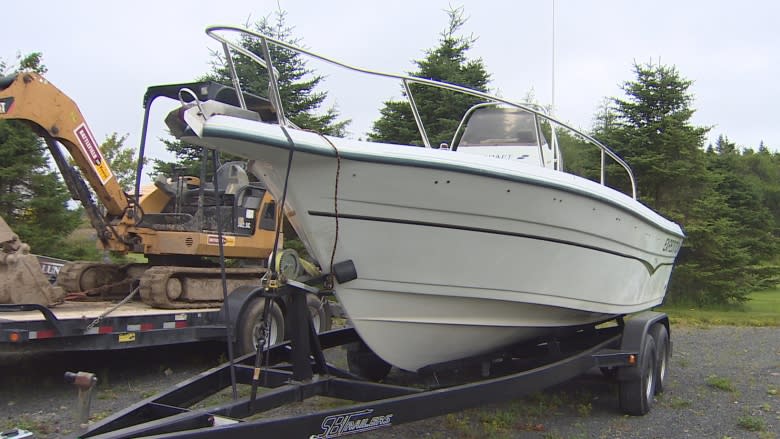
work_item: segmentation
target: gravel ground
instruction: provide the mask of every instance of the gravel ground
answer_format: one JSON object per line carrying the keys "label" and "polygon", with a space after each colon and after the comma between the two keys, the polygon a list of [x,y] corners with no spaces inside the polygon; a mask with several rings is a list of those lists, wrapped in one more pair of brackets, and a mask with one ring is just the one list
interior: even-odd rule
{"label": "gravel ground", "polygon": [[[370,438],[480,438],[485,437],[508,438],[751,438],[768,439],[780,436],[780,328],[713,327],[709,328],[671,328],[674,351],[666,393],[657,397],[652,412],[642,418],[622,415],[618,409],[616,386],[604,380],[597,371],[539,394],[502,404],[487,406],[404,425],[360,436]],[[92,417],[100,418],[125,407],[219,363],[224,357],[222,345],[199,344],[162,349],[121,352],[97,352],[85,354],[0,355],[0,430],[20,427],[35,431],[38,438],[68,437],[79,431],[74,418],[78,390],[62,382],[63,372],[84,370],[96,373],[99,381],[92,405]]]}

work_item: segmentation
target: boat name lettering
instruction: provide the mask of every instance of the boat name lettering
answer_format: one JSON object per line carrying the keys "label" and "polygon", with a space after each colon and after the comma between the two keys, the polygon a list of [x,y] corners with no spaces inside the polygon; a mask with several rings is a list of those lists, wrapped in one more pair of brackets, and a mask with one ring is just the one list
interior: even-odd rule
{"label": "boat name lettering", "polygon": [[679,249],[681,244],[680,240],[673,239],[669,238],[667,238],[662,249],[663,252],[672,253],[676,254]]}
{"label": "boat name lettering", "polygon": [[325,417],[321,425],[323,432],[319,434],[310,435],[310,439],[321,439],[334,438],[363,432],[391,426],[393,414],[389,414],[380,416],[370,416],[374,410],[372,409],[365,409],[363,410],[341,414],[333,415]]}

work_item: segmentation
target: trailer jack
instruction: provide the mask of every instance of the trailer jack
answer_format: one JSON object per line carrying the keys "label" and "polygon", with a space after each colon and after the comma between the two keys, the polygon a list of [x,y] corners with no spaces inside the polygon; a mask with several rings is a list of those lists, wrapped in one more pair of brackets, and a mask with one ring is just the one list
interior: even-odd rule
{"label": "trailer jack", "polygon": [[66,383],[75,385],[78,389],[78,402],[75,414],[76,419],[82,429],[86,429],[88,426],[92,396],[94,388],[97,382],[97,377],[92,373],[80,371],[76,373],[72,372],[65,372],[64,378]]}

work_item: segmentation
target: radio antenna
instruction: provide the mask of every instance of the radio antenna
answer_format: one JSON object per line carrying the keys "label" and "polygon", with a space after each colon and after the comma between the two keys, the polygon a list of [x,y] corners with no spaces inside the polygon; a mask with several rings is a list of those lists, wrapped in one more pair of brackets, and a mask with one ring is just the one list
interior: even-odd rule
{"label": "radio antenna", "polygon": [[555,0],[552,0],[551,5],[552,3],[552,49],[551,72],[551,89],[551,108],[550,110],[551,114],[554,114],[555,108],[555,45],[556,47],[555,40]]}

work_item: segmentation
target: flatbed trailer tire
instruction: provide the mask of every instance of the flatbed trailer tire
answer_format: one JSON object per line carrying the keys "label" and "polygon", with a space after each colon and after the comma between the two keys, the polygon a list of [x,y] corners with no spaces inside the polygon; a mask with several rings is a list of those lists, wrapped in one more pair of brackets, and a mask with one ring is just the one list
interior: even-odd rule
{"label": "flatbed trailer tire", "polygon": [[[258,296],[251,299],[246,305],[239,320],[237,327],[237,350],[240,355],[256,352],[257,344],[265,306],[265,297]],[[284,316],[279,306],[274,302],[270,300],[271,306],[269,316],[271,325],[268,329],[270,332],[269,346],[280,343],[284,340],[285,332],[285,325]]]}
{"label": "flatbed trailer tire", "polygon": [[657,377],[656,362],[657,358],[656,351],[656,343],[652,335],[649,333],[645,336],[644,344],[638,360],[640,362],[639,366],[639,377],[632,379],[619,382],[619,401],[621,409],[627,414],[635,416],[642,416],[649,412],[652,406],[656,391],[655,389]]}
{"label": "flatbed trailer tire", "polygon": [[317,334],[330,330],[332,327],[332,314],[329,305],[325,299],[322,299],[315,294],[307,293],[306,296],[306,302],[312,316],[312,321]]}

